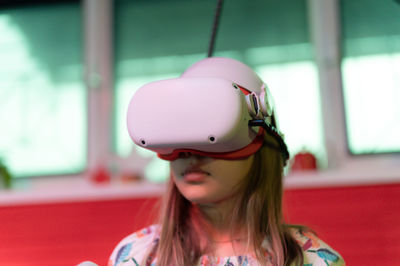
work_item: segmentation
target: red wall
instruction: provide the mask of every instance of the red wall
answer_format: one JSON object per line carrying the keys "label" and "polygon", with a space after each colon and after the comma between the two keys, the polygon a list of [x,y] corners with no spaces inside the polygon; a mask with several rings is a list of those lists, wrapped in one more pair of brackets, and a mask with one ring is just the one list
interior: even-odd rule
{"label": "red wall", "polygon": [[400,265],[400,184],[387,185],[367,186],[335,188],[292,190],[286,192],[286,212],[290,222],[306,224],[316,231],[320,237],[337,250],[345,259],[347,265]]}
{"label": "red wall", "polygon": [[[0,208],[0,265],[28,265],[74,265],[85,260],[91,260],[101,265],[106,265],[107,258],[117,242],[126,235],[139,228],[151,223],[151,210],[157,199],[150,198],[55,204],[28,205]],[[389,185],[289,190],[285,192],[285,209],[289,222],[308,225],[316,231],[319,236],[342,254],[348,265],[400,265],[400,184]]]}

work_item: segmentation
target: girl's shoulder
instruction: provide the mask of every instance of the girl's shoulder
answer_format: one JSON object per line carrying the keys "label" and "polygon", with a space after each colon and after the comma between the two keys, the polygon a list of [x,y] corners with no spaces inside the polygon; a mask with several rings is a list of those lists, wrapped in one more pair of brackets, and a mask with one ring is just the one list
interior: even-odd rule
{"label": "girl's shoulder", "polygon": [[312,230],[301,227],[292,227],[291,230],[293,236],[297,242],[302,248],[304,257],[304,265],[324,265],[341,266],[346,264],[340,254],[332,248],[326,243],[317,236]]}
{"label": "girl's shoulder", "polygon": [[120,241],[113,251],[109,259],[108,266],[121,266],[140,265],[145,257],[149,257],[149,253],[151,252],[158,242],[160,234],[160,229],[158,225],[153,225],[142,229],[129,235]]}

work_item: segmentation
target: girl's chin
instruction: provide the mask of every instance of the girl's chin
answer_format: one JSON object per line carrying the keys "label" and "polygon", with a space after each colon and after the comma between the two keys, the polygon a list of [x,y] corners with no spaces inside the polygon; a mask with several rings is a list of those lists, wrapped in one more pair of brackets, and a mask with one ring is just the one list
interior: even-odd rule
{"label": "girl's chin", "polygon": [[194,204],[201,205],[208,205],[210,206],[215,205],[224,201],[224,199],[219,197],[214,197],[208,194],[206,195],[201,195],[191,194],[184,197],[189,201]]}
{"label": "girl's chin", "polygon": [[184,197],[189,201],[194,204],[211,204],[215,202],[216,201],[208,196],[204,195],[196,195],[190,194],[192,195],[188,195]]}

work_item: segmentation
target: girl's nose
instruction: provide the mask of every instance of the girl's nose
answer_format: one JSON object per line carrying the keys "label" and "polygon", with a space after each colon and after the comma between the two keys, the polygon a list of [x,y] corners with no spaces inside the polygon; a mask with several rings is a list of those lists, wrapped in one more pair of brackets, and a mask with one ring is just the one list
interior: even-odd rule
{"label": "girl's nose", "polygon": [[179,154],[179,158],[186,159],[184,158],[188,158],[193,154],[190,152],[180,152]]}
{"label": "girl's nose", "polygon": [[185,159],[190,158],[194,160],[195,161],[203,160],[208,157],[204,156],[191,152],[180,152],[179,154],[179,158]]}

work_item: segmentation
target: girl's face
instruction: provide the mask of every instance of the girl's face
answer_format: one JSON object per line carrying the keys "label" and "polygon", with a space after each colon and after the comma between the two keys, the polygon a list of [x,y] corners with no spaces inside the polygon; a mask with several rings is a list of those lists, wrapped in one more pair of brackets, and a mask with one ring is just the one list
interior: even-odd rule
{"label": "girl's face", "polygon": [[202,204],[217,203],[230,198],[237,192],[237,186],[248,174],[255,156],[251,156],[245,159],[239,160],[224,160],[190,154],[171,162],[170,165],[173,180],[179,190],[185,198],[194,203]]}

